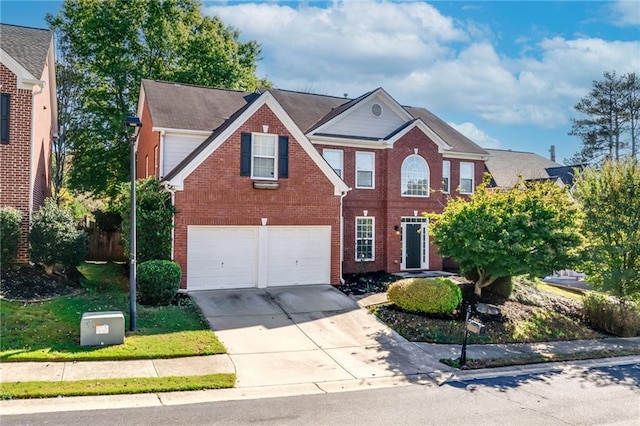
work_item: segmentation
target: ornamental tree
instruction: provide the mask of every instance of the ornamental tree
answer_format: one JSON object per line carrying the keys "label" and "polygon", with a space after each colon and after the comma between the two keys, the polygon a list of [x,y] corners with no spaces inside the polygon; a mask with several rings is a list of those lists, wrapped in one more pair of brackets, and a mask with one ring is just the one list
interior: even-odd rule
{"label": "ornamental tree", "polygon": [[576,178],[574,195],[582,205],[585,215],[585,219],[582,224],[582,230],[587,242],[582,253],[583,257],[583,268],[593,286],[597,289],[606,291],[620,297],[633,297],[640,298],[640,163],[632,157],[619,161],[606,161],[600,170],[586,169]]}
{"label": "ornamental tree", "polygon": [[481,297],[481,290],[501,277],[526,274],[535,276],[546,275],[555,270],[567,268],[574,263],[581,238],[578,228],[580,214],[576,204],[569,195],[568,190],[552,182],[538,183],[520,183],[509,190],[488,189],[486,181],[467,199],[457,198],[450,201],[442,214],[428,214],[432,222],[430,233],[443,256],[451,257],[459,264],[462,274],[479,277],[475,283],[475,294]]}

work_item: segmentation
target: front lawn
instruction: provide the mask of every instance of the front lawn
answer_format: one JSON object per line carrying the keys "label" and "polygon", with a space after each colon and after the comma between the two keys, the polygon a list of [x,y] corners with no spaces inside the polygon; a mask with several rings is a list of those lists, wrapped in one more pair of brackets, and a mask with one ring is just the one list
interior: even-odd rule
{"label": "front lawn", "polygon": [[129,302],[128,283],[120,264],[94,264],[84,263],[78,268],[86,279],[82,280],[80,291],[73,295],[60,297],[47,301],[29,303],[0,300],[0,318],[1,324],[0,361],[61,361],[143,359],[207,355],[224,353],[225,349],[211,330],[198,309],[188,297],[179,298],[180,302],[171,306],[155,307],[137,306],[137,330],[133,332],[126,331],[125,344],[103,347],[83,347],[79,346],[80,334],[80,324],[83,313],[101,311],[122,311],[125,315],[125,326],[128,331]]}

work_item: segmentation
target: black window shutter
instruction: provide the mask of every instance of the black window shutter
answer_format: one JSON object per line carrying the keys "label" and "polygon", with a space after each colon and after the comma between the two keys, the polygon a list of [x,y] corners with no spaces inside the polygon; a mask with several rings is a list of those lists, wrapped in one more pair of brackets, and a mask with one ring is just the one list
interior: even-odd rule
{"label": "black window shutter", "polygon": [[288,178],[288,144],[289,140],[288,136],[279,136],[278,157],[278,178]]}
{"label": "black window shutter", "polygon": [[252,138],[250,133],[241,133],[241,145],[240,172],[240,176],[251,176],[251,146]]}
{"label": "black window shutter", "polygon": [[5,144],[9,144],[9,127],[10,105],[10,94],[2,93],[0,101],[0,143]]}

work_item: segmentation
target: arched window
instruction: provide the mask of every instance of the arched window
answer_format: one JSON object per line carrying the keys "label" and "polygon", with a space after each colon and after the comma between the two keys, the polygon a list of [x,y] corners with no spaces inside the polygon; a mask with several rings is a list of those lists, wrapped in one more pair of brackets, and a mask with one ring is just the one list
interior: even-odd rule
{"label": "arched window", "polygon": [[417,155],[409,155],[403,162],[401,169],[401,192],[403,196],[429,197],[429,169],[428,165],[424,159]]}

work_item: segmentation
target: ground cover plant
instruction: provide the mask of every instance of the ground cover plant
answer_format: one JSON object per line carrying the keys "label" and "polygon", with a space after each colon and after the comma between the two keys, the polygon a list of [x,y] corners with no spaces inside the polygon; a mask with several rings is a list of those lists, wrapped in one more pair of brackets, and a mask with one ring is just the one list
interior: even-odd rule
{"label": "ground cover plant", "polygon": [[[80,347],[79,342],[80,321],[83,313],[99,311],[123,311],[127,320],[129,306],[128,285],[123,266],[116,264],[96,264],[84,263],[78,268],[85,278],[75,286],[68,284],[64,289],[76,291],[70,295],[57,297],[50,300],[27,303],[18,301],[0,300],[0,317],[1,323],[0,358],[3,362],[12,361],[46,361],[144,359],[217,354],[226,352],[193,302],[187,297],[176,298],[176,302],[169,306],[155,307],[138,306],[138,329],[134,332],[126,332],[125,344],[105,347]],[[3,277],[3,298],[7,287],[11,286]],[[30,295],[22,293],[28,301]]]}

